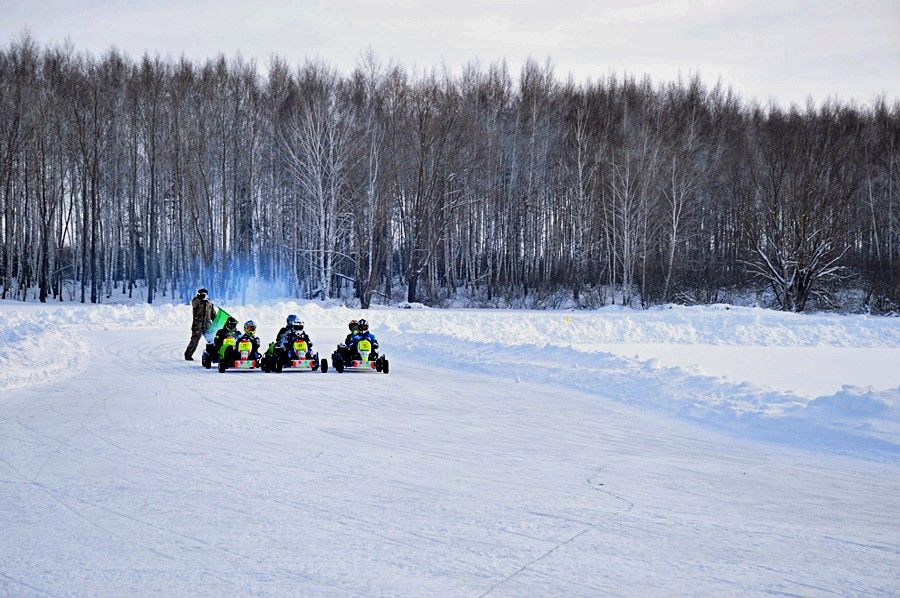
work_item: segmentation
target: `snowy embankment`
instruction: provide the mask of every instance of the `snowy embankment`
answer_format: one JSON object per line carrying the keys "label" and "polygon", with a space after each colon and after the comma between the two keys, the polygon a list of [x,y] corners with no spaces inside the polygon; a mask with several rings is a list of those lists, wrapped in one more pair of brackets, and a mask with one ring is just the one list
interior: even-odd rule
{"label": "snowy embankment", "polygon": [[[488,374],[522,384],[537,382],[577,389],[641,408],[649,408],[743,436],[893,461],[900,458],[900,320],[861,316],[789,314],[758,309],[713,306],[694,308],[675,307],[641,311],[613,308],[587,312],[375,309],[365,314],[397,365],[404,356],[431,359],[436,365]],[[90,364],[90,348],[79,335],[80,331],[187,327],[188,306],[35,306],[5,302],[0,305],[0,324],[6,332],[0,344],[0,383],[5,389],[35,383]],[[310,303],[286,302],[228,309],[238,317],[255,319],[264,340],[269,340],[287,312],[301,315],[322,352],[329,352],[338,338],[316,338],[317,328],[341,329],[359,311]],[[807,377],[809,389],[835,388],[824,394],[788,391],[803,386]],[[159,359],[179,359],[180,355],[164,355]],[[843,379],[857,386],[834,384]]]}

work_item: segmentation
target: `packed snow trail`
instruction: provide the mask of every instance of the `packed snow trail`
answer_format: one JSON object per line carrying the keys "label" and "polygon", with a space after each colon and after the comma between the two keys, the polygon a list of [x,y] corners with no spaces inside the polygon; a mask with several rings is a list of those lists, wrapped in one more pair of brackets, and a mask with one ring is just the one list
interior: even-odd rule
{"label": "packed snow trail", "polygon": [[[379,335],[394,350],[414,351],[414,358],[515,380],[523,374],[531,381],[566,386],[685,419],[737,435],[873,459],[900,462],[900,319],[829,314],[806,315],[724,306],[674,307],[639,311],[617,308],[581,312],[529,311],[372,309]],[[0,386],[7,389],[49,379],[87,366],[88,350],[83,338],[85,329],[181,328],[189,318],[189,306],[105,306],[28,305],[0,300]],[[278,329],[286,313],[297,313],[315,327],[341,327],[358,313],[343,307],[324,308],[316,303],[283,302],[278,304],[240,307],[236,313],[252,314],[262,331]]]}
{"label": "packed snow trail", "polygon": [[[186,340],[185,331],[162,318],[161,328],[125,330],[87,323],[75,339],[79,365],[52,382],[4,391],[0,410],[0,594],[262,594],[447,595],[746,593],[896,595],[900,565],[900,480],[896,464],[838,456],[730,436],[545,377],[547,385],[529,383],[527,369],[519,372],[521,382],[461,363],[455,344],[422,335],[410,344],[382,343],[393,364],[391,375],[233,372],[221,374],[178,360]],[[329,351],[344,329],[318,326],[306,319],[319,350]],[[505,352],[499,350],[490,363],[502,366]],[[438,367],[429,362],[436,354],[448,357]]]}

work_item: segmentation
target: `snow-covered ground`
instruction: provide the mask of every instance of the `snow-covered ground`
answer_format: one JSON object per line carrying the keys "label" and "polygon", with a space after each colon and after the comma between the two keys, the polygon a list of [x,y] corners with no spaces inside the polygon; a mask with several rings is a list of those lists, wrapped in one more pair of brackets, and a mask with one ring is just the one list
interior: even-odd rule
{"label": "snow-covered ground", "polygon": [[[1,302],[0,324],[0,594],[335,594],[472,595],[673,593],[898,594],[900,582],[900,320],[859,316],[801,315],[727,307],[565,312],[375,309],[366,314],[392,362],[391,375],[218,373],[179,359],[187,338],[188,307],[32,305]],[[241,319],[254,318],[266,340],[289,312],[301,314],[320,349],[329,352],[356,311],[312,304],[277,303],[229,310]]]}
{"label": "snow-covered ground", "polygon": [[677,345],[661,343],[603,343],[586,345],[586,349],[605,351],[618,355],[646,360],[655,359],[663,366],[681,368],[688,371],[738,382],[753,382],[764,388],[795,393],[809,398],[836,393],[846,385],[887,389],[897,386],[900,368],[897,349],[890,347],[781,346],[749,345],[735,346],[707,344]]}

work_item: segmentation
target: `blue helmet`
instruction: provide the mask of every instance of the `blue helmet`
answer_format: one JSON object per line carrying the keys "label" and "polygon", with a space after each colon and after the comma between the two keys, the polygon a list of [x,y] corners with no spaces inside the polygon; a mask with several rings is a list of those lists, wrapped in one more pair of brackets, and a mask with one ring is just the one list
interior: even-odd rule
{"label": "blue helmet", "polygon": [[291,328],[295,330],[303,330],[304,322],[295,315],[292,314],[287,317],[287,327]]}

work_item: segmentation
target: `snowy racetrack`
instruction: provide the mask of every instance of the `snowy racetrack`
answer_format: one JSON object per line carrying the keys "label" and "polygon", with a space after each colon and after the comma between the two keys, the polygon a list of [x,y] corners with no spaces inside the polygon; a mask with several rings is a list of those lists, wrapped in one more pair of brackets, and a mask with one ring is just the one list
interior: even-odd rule
{"label": "snowy racetrack", "polygon": [[[817,416],[804,433],[826,428],[837,440],[825,447],[759,424],[774,414],[770,409],[743,428],[744,418],[697,417],[699,397],[736,393],[798,412],[796,399],[601,353],[565,368],[567,339],[553,327],[561,314],[526,314],[515,320],[529,332],[538,323],[549,344],[536,349],[500,336],[504,315],[466,315],[470,331],[440,337],[442,314],[375,310],[370,317],[392,363],[391,375],[218,373],[178,360],[186,340],[183,308],[105,308],[96,319],[80,319],[89,308],[48,308],[48,335],[55,322],[74,321],[59,343],[77,353],[66,369],[41,382],[28,369],[34,356],[18,371],[9,346],[0,348],[4,390],[0,406],[0,594],[352,594],[449,595],[745,593],[758,594],[897,594],[900,565],[900,497],[892,393],[864,395],[876,407],[865,424],[879,432],[871,437]],[[302,307],[318,349],[330,351],[349,310]],[[847,336],[897,351],[896,321],[844,322],[835,315],[830,331],[847,326]],[[32,333],[37,307],[3,304],[4,329]],[[691,410],[637,400],[649,388],[691,392]],[[285,305],[233,311],[258,319],[263,337],[270,336]],[[800,328],[790,329],[797,344],[819,342]],[[616,313],[582,316],[612,321]],[[469,350],[485,363],[466,363]],[[570,380],[573,371],[584,372],[584,380]],[[545,369],[521,367],[535,361]]]}

